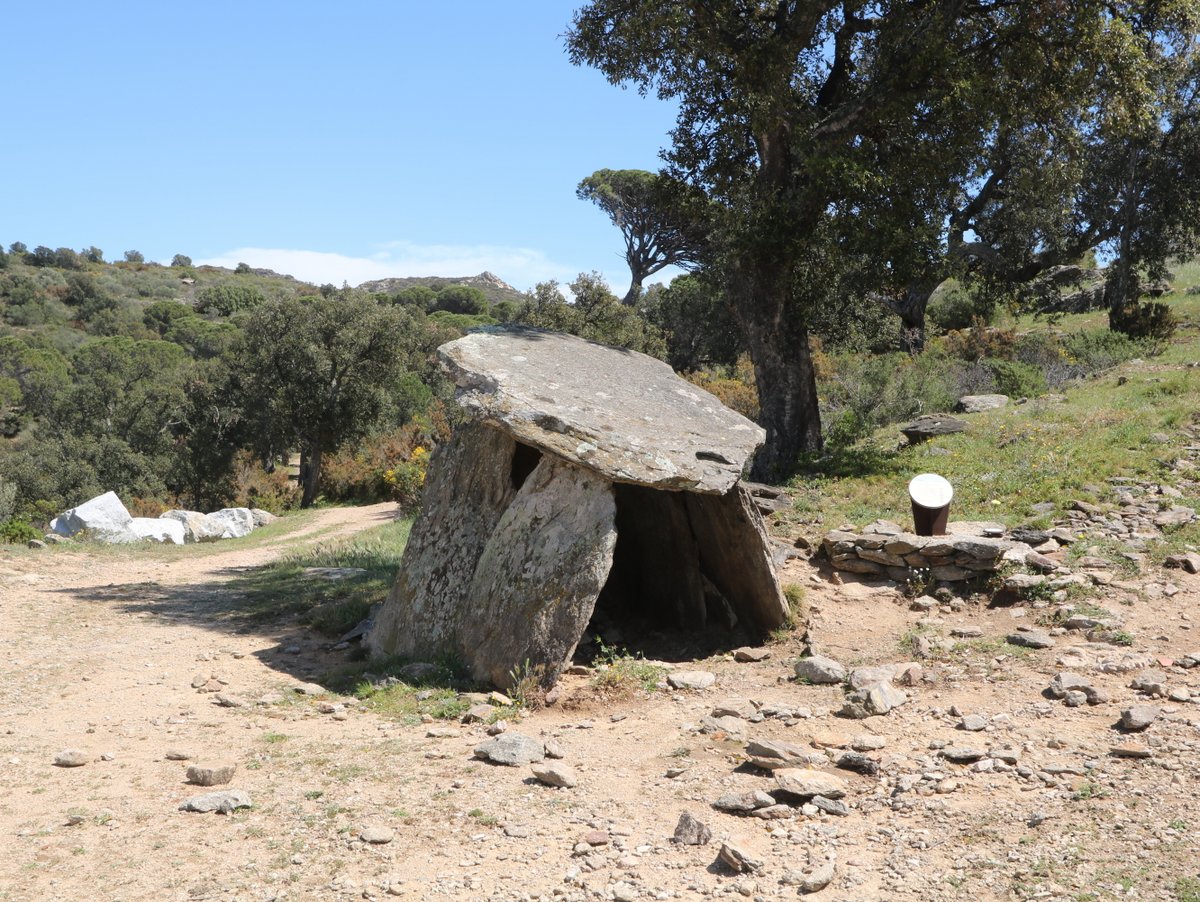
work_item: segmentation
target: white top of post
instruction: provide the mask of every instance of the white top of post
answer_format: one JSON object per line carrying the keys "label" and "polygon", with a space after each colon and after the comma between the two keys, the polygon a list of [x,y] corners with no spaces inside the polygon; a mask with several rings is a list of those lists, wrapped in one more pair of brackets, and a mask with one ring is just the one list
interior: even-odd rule
{"label": "white top of post", "polygon": [[948,505],[953,497],[953,488],[949,481],[939,475],[931,473],[925,473],[916,476],[910,482],[908,488],[912,501],[924,508],[931,509],[939,509]]}

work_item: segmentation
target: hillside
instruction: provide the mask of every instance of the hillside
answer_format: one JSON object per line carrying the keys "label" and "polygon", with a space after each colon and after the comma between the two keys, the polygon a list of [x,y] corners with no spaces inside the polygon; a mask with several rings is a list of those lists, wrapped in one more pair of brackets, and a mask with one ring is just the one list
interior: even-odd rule
{"label": "hillside", "polygon": [[486,271],[475,276],[459,277],[398,277],[364,282],[355,287],[359,290],[371,293],[396,294],[408,288],[419,286],[426,287],[436,291],[450,285],[465,285],[477,288],[483,291],[489,303],[493,305],[507,301],[519,303],[525,300],[524,294],[492,273]]}

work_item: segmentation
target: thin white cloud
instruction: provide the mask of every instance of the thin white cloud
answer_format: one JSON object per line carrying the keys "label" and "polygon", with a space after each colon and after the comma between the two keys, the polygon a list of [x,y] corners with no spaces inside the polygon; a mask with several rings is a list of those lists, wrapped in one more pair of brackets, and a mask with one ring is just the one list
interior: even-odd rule
{"label": "thin white cloud", "polygon": [[531,289],[537,282],[554,279],[564,283],[573,279],[579,270],[552,260],[537,249],[491,245],[464,246],[456,245],[422,245],[405,241],[397,241],[380,245],[369,255],[353,256],[312,250],[244,247],[234,249],[216,256],[197,260],[197,264],[233,268],[240,262],[255,268],[266,268],[313,283],[341,285],[345,282],[355,286],[363,282],[391,277],[442,276],[454,277],[476,275],[487,270],[520,290]]}

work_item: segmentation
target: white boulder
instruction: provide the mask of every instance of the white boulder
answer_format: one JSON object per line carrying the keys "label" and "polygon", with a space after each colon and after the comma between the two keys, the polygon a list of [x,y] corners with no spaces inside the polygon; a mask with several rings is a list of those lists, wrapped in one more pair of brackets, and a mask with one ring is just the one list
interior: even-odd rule
{"label": "white boulder", "polygon": [[61,514],[50,522],[51,531],[59,535],[70,537],[85,533],[90,537],[104,542],[117,543],[138,541],[139,536],[131,530],[133,519],[115,492],[109,491]]}
{"label": "white boulder", "polygon": [[160,519],[176,521],[182,524],[184,532],[184,539],[186,543],[211,542],[221,539],[226,525],[211,519],[208,515],[201,512],[175,509],[167,511],[160,515]]}
{"label": "white boulder", "polygon": [[254,515],[249,508],[227,508],[208,514],[207,518],[220,526],[221,530],[220,538],[239,538],[247,535],[256,528]]}
{"label": "white boulder", "polygon": [[277,516],[265,510],[255,508],[250,510],[253,517],[255,527],[258,528],[268,525],[278,519]]}
{"label": "white boulder", "polygon": [[184,524],[176,520],[159,518],[140,518],[132,518],[130,529],[137,538],[181,545],[185,544],[185,529]]}

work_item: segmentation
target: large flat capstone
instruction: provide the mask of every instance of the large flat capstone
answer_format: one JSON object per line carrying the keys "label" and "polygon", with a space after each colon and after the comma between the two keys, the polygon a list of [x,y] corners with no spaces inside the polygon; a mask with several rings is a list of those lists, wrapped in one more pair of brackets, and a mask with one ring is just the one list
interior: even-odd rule
{"label": "large flat capstone", "polygon": [[606,347],[574,336],[530,330],[498,329],[474,333],[440,347],[439,354],[456,382],[459,402],[487,423],[540,450],[595,471],[612,481],[725,495],[740,478],[744,465],[766,437],[758,425],[729,409],[709,393],[679,378],[667,364],[640,353]]}

